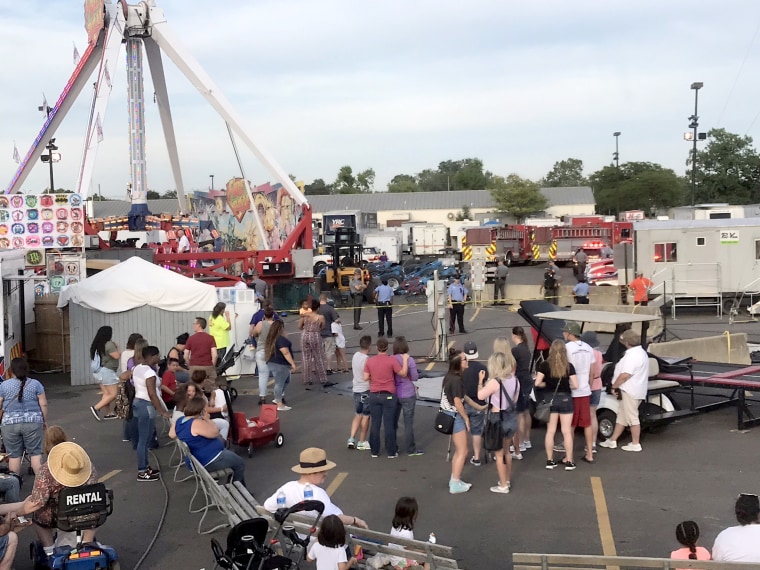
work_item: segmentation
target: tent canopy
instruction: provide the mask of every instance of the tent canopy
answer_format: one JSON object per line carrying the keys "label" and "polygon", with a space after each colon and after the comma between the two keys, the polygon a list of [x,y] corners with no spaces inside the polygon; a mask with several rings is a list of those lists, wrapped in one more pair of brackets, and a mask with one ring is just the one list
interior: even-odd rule
{"label": "tent canopy", "polygon": [[183,276],[135,256],[63,290],[59,296],[58,307],[62,308],[70,302],[86,308],[108,313],[124,312],[141,306],[147,305],[168,311],[177,312],[199,310],[210,311],[218,301],[215,287]]}

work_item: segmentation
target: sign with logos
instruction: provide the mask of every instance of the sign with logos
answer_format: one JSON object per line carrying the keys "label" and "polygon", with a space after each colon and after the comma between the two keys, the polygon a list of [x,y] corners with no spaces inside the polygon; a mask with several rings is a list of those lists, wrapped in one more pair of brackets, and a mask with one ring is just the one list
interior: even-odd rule
{"label": "sign with logos", "polygon": [[728,244],[739,244],[739,230],[720,230],[719,233],[720,245]]}
{"label": "sign with logos", "polygon": [[78,255],[61,255],[51,251],[47,256],[47,274],[51,293],[59,293],[62,287],[79,283],[85,276],[85,263],[83,258]]}
{"label": "sign with logos", "polygon": [[81,194],[56,194],[27,195],[21,194],[0,195],[0,249],[24,249],[33,250],[57,248],[84,247],[84,213]]}

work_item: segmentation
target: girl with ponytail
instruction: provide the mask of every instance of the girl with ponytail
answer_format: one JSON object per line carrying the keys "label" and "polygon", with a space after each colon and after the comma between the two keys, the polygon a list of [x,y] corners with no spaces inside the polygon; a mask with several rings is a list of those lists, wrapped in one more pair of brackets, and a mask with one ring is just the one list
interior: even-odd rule
{"label": "girl with ponytail", "polygon": [[697,545],[700,534],[700,529],[696,522],[690,520],[679,523],[676,528],[676,539],[683,547],[671,553],[671,559],[680,560],[711,560],[710,552],[705,548]]}

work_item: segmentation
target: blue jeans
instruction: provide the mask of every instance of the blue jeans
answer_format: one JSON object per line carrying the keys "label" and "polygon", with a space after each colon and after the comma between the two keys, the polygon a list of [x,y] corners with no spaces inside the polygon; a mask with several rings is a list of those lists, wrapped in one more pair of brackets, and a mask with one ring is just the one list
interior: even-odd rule
{"label": "blue jeans", "polygon": [[4,503],[14,503],[19,501],[20,486],[18,478],[12,475],[2,474],[0,477],[0,492],[4,494]]}
{"label": "blue jeans", "polygon": [[269,369],[265,355],[265,351],[262,346],[261,350],[257,349],[255,355],[259,384],[259,398],[266,398],[269,375]]}
{"label": "blue jeans", "polygon": [[135,398],[133,405],[133,413],[137,426],[137,450],[138,472],[146,471],[149,467],[148,456],[148,448],[153,438],[155,427],[156,411],[152,403],[142,399]]}
{"label": "blue jeans", "polygon": [[274,401],[278,403],[282,403],[285,387],[289,381],[291,373],[291,369],[290,365],[285,365],[273,362],[268,363],[269,370],[270,370],[275,381],[274,386]]}
{"label": "blue jeans", "polygon": [[408,455],[416,451],[416,445],[414,437],[414,418],[416,403],[416,395],[409,398],[398,398],[398,404],[396,409],[394,426],[397,431],[400,416],[403,411],[406,446],[406,451]]}
{"label": "blue jeans", "polygon": [[380,432],[381,424],[384,424],[385,438],[385,445],[386,451],[389,456],[395,455],[398,451],[396,436],[395,422],[396,416],[396,409],[398,405],[396,395],[388,392],[379,392],[375,393],[370,393],[370,418],[371,416],[369,441],[372,455],[379,455],[380,445]]}
{"label": "blue jeans", "polygon": [[233,472],[233,481],[240,481],[245,487],[245,464],[242,458],[230,450],[224,449],[216,459],[205,465],[206,470],[210,472],[231,468]]}

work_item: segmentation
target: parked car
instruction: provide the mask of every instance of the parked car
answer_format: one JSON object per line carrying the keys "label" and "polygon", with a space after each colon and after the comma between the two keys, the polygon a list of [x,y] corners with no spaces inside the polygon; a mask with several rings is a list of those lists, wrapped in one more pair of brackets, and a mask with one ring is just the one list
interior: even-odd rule
{"label": "parked car", "polygon": [[602,259],[588,263],[586,270],[586,278],[589,285],[606,286],[618,286],[618,271],[614,266],[613,259]]}

